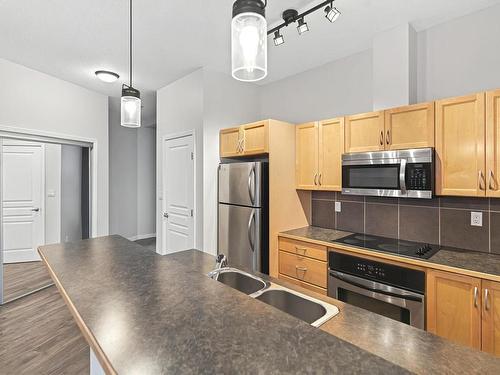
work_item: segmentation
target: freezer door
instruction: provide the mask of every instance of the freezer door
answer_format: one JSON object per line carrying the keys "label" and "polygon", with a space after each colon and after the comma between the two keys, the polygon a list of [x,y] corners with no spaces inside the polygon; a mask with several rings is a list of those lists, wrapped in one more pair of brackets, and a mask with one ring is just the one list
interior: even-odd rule
{"label": "freezer door", "polygon": [[247,163],[240,163],[220,164],[219,171],[219,203],[234,204],[252,207],[261,207],[262,168],[261,162],[249,162]]}
{"label": "freezer door", "polygon": [[218,253],[226,255],[230,266],[242,266],[255,271],[261,271],[261,209],[223,204],[219,204]]}

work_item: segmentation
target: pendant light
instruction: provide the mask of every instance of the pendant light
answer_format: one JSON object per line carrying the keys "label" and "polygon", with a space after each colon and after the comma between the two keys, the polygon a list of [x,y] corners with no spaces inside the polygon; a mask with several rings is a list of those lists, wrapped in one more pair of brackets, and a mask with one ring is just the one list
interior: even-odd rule
{"label": "pendant light", "polygon": [[267,0],[264,2],[260,0],[236,0],[233,5],[233,15],[231,28],[232,40],[232,76],[238,80],[248,82],[258,81],[267,77],[267,22],[265,18],[265,8],[267,4]]}
{"label": "pendant light", "polygon": [[129,85],[123,84],[122,88],[121,105],[121,126],[132,128],[137,128],[141,126],[141,102],[139,90],[132,87],[132,0],[130,0],[130,39],[129,37],[130,45],[130,68]]}

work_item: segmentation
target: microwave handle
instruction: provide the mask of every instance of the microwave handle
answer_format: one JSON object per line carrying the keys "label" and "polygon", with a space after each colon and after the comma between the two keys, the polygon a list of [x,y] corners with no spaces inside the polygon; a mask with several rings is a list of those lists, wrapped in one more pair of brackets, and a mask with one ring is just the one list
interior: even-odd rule
{"label": "microwave handle", "polygon": [[400,183],[400,189],[402,194],[406,194],[407,193],[406,186],[406,172],[407,160],[405,159],[401,159],[400,164],[400,171],[399,175]]}

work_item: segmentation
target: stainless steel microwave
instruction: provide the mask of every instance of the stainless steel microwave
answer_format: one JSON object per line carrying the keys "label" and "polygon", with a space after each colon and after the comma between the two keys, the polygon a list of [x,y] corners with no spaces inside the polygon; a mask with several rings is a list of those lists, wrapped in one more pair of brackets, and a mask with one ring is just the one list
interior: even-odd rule
{"label": "stainless steel microwave", "polygon": [[434,151],[431,147],[430,148],[413,149],[390,151],[384,151],[344,154],[342,158],[342,193],[350,195],[360,195],[390,197],[417,198],[432,198],[434,189]]}

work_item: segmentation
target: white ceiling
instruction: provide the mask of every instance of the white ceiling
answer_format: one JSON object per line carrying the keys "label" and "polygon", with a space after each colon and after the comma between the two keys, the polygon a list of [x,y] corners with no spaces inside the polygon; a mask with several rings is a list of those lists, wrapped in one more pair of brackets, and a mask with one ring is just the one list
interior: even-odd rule
{"label": "white ceiling", "polygon": [[[82,1],[54,0],[0,0],[0,56],[12,61],[111,96],[120,96],[120,83],[128,80],[128,0],[86,0]],[[232,0],[135,0],[134,5],[134,84],[145,96],[145,124],[154,123],[154,91],[198,68],[205,67],[230,74],[230,27]],[[334,25],[327,22],[321,10],[307,18],[311,31],[299,37],[293,25],[283,31],[286,43],[278,48],[269,42],[269,75],[263,84],[301,72],[370,47],[374,34],[409,21],[418,30],[500,3],[500,0],[337,0],[336,5],[343,14]],[[310,4],[318,4],[322,0],[268,0],[267,16],[269,27],[279,23],[281,12],[288,7],[302,9]],[[105,84],[95,78],[93,72],[99,69],[113,70],[121,75],[119,83]]]}

